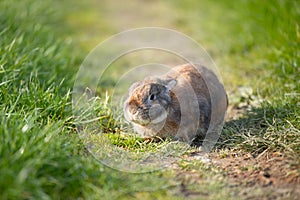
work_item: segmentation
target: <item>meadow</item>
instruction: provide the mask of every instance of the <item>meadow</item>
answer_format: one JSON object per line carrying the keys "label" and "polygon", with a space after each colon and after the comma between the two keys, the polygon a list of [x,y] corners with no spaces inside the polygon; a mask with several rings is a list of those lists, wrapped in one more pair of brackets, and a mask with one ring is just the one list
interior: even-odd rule
{"label": "meadow", "polygon": [[[128,1],[125,7],[117,1],[69,1],[0,0],[0,7],[0,199],[193,199],[298,199],[300,195],[300,84],[300,2],[279,0],[273,1],[211,1],[207,0],[167,1]],[[179,156],[179,160],[162,170],[137,174],[122,172],[103,165],[88,152],[84,143],[79,137],[72,108],[72,90],[77,71],[86,56],[96,45],[110,36],[127,29],[154,25],[180,31],[192,37],[204,47],[216,62],[223,79],[229,98],[228,116],[218,143],[209,155],[210,162],[204,162],[195,156],[198,150],[194,148]],[[99,117],[104,116],[106,120],[97,122],[116,146],[141,152],[155,151],[160,145],[171,142],[145,143],[134,137],[122,138],[117,133],[122,127],[105,103],[105,95],[99,95],[100,103],[93,108],[99,111]],[[113,77],[100,87],[99,93],[104,94],[115,82]]]}

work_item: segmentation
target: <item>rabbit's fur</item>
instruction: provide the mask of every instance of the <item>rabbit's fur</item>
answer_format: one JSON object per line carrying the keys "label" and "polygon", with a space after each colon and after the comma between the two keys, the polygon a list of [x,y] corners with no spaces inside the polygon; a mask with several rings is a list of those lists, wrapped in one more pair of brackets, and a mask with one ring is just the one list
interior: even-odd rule
{"label": "rabbit's fur", "polygon": [[223,86],[213,72],[206,68],[198,65],[187,64],[172,68],[167,74],[159,77],[150,77],[146,78],[142,81],[134,83],[129,90],[129,96],[124,105],[124,112],[126,120],[132,123],[135,131],[142,137],[147,138],[157,137],[161,138],[165,138],[169,137],[183,141],[190,142],[198,136],[204,136],[211,122],[212,106],[211,98],[215,97],[214,114],[221,115],[218,119],[221,119],[219,123],[223,121],[227,106],[227,97]]}

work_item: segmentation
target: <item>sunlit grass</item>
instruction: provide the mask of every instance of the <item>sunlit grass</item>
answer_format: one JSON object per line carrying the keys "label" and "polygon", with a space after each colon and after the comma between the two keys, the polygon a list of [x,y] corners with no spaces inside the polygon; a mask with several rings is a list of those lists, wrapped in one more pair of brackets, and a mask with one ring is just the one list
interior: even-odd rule
{"label": "sunlit grass", "polygon": [[[232,148],[258,153],[267,149],[271,151],[287,151],[299,158],[299,123],[300,111],[299,107],[300,77],[300,58],[299,54],[300,40],[299,28],[300,14],[300,5],[295,1],[277,1],[271,3],[264,1],[224,1],[220,2],[196,1],[188,1],[189,3],[174,0],[174,6],[180,7],[182,13],[179,26],[187,30],[203,44],[216,60],[222,75],[225,86],[229,94],[230,103],[239,104],[238,100],[250,103],[258,98],[261,103],[252,105],[251,111],[245,113],[243,117],[225,124],[225,129],[222,136]],[[239,86],[252,88],[253,94],[244,99],[240,93]],[[220,140],[221,145],[225,140]]]}
{"label": "sunlit grass", "polygon": [[[104,5],[95,1],[85,4],[75,1],[37,1],[31,0],[21,1],[1,0],[0,5],[0,174],[0,199],[114,199],[142,198],[149,199],[184,199],[182,186],[202,197],[225,199],[235,195],[234,191],[223,187],[227,185],[218,170],[199,161],[178,160],[178,168],[142,174],[129,174],[120,172],[105,166],[93,158],[85,143],[79,136],[77,123],[92,118],[101,132],[93,134],[96,143],[99,138],[97,134],[102,134],[113,147],[141,155],[150,152],[154,154],[169,144],[174,144],[172,151],[179,150],[179,159],[199,150],[194,148],[187,149],[182,153],[182,146],[170,140],[162,141],[149,141],[136,137],[122,120],[122,109],[115,109],[104,94],[105,88],[98,88],[101,93],[88,116],[83,116],[81,121],[73,115],[71,101],[72,89],[76,71],[85,55],[96,44],[117,31],[114,24],[117,18],[108,18]],[[299,103],[300,83],[299,50],[300,34],[299,27],[300,7],[298,1],[275,1],[271,3],[267,1],[168,1],[163,4],[163,11],[171,10],[177,14],[164,22],[193,37],[205,47],[216,61],[220,69],[230,99],[235,99],[234,106],[244,103],[249,104],[248,111],[239,118],[226,123],[216,150],[221,153],[227,150],[249,152],[257,155],[265,151],[279,151],[293,157],[299,163],[300,153],[299,128],[300,114]],[[251,87],[253,92],[247,96],[242,96],[237,89],[241,86]],[[106,88],[114,87],[115,81],[107,79]],[[193,180],[189,174],[194,173],[202,179]],[[255,99],[263,100],[258,104],[252,104]],[[96,8],[101,4],[100,14]],[[139,18],[140,23],[148,20]],[[163,17],[169,13],[159,13]]]}

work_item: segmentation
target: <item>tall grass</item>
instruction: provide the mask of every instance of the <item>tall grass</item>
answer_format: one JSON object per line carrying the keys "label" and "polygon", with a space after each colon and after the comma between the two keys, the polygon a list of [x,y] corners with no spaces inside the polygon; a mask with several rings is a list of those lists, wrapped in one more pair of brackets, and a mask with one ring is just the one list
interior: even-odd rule
{"label": "tall grass", "polygon": [[140,191],[146,191],[142,196],[154,196],[158,197],[167,196],[166,192],[161,188],[171,188],[175,185],[170,179],[170,175],[160,172],[142,175],[132,175],[113,170],[96,161],[86,150],[75,129],[71,103],[71,91],[76,70],[83,55],[78,55],[74,45],[66,39],[64,33],[70,31],[63,20],[70,10],[63,8],[68,8],[69,4],[75,2],[63,1],[64,2],[46,0],[41,2],[33,0],[18,1],[12,0],[1,0],[0,6],[0,123],[0,199],[73,199],[77,198],[92,199],[120,199],[132,196]]}
{"label": "tall grass", "polygon": [[[1,68],[0,77],[0,87],[1,91],[0,98],[0,119],[1,123],[0,136],[0,195],[0,199],[25,199],[38,198],[43,199],[71,197],[76,197],[83,195],[81,189],[73,189],[84,187],[85,174],[91,169],[91,164],[85,163],[83,158],[77,155],[80,142],[73,136],[67,134],[73,132],[71,107],[70,106],[70,89],[72,76],[67,73],[69,66],[75,63],[70,51],[70,47],[58,36],[59,32],[54,29],[59,17],[50,1],[37,2],[29,0],[20,2],[4,0],[0,2],[0,64]],[[83,169],[85,173],[77,173],[79,169]]]}

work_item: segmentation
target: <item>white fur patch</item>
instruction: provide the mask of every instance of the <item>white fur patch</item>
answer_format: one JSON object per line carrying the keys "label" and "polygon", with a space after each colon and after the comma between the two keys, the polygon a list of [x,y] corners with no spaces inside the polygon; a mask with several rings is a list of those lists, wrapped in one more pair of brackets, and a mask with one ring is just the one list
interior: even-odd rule
{"label": "white fur patch", "polygon": [[165,120],[166,120],[167,116],[167,113],[164,109],[163,113],[151,121],[151,123],[155,124],[160,123]]}

